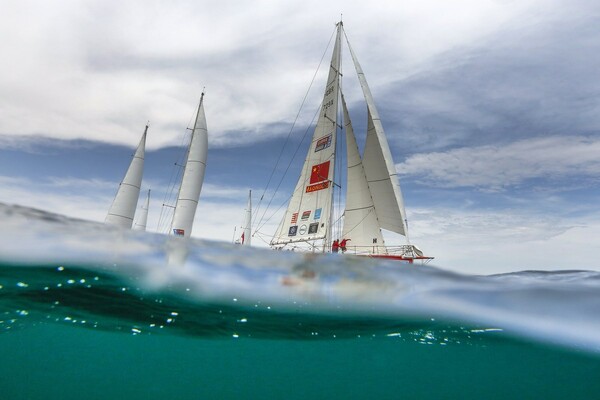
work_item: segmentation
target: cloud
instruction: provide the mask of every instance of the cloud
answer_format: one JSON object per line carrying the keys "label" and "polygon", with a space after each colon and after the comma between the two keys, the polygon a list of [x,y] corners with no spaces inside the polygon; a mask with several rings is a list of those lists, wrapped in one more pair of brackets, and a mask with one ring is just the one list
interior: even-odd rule
{"label": "cloud", "polygon": [[503,145],[488,145],[473,147],[465,147],[442,152],[418,154],[410,157],[403,163],[397,165],[396,169],[400,174],[413,177],[421,183],[431,186],[448,188],[459,187],[471,187],[483,190],[499,191],[511,188],[538,180],[543,180],[536,185],[552,186],[556,190],[568,190],[586,183],[596,183],[600,174],[600,137],[570,136],[552,136],[548,137],[526,139]]}
{"label": "cloud", "polygon": [[[237,133],[245,132],[257,139],[288,133],[273,130],[292,121],[340,11],[344,9],[344,20],[364,67],[370,66],[373,86],[385,85],[423,61],[452,47],[464,45],[499,29],[514,16],[539,2],[531,0],[511,3],[462,0],[447,4],[432,0],[402,5],[389,1],[366,4],[310,1],[281,2],[264,0],[257,3],[186,1],[170,4],[157,1],[134,1],[122,4],[99,1],[80,2],[66,1],[50,5],[42,1],[11,2],[4,4],[0,24],[0,33],[6,40],[3,49],[4,58],[11,61],[0,67],[0,135],[39,136],[67,139],[87,139],[135,146],[145,121],[150,120],[152,130],[161,134],[149,136],[148,149],[175,144],[191,119],[202,87],[207,86],[206,110],[212,143],[228,147],[248,138]],[[322,93],[320,84],[317,97]]]}
{"label": "cloud", "polygon": [[566,215],[556,215],[549,217],[546,213],[529,210],[472,210],[465,210],[442,207],[422,209],[414,209],[409,212],[412,242],[421,248],[425,254],[436,257],[432,264],[447,269],[465,273],[480,274],[496,273],[530,269],[548,270],[569,269],[599,269],[596,247],[590,245],[590,239],[600,234],[600,213],[588,213],[583,217],[570,217]]}
{"label": "cloud", "polygon": [[515,16],[515,20],[495,32],[475,38],[472,43],[450,49],[423,62],[420,70],[387,86],[379,102],[382,114],[389,116],[384,121],[394,152],[406,156],[415,152],[438,150],[491,143],[506,144],[525,137],[538,137],[560,135],[598,135],[600,123],[600,104],[597,97],[600,90],[600,33],[597,29],[598,10],[581,1],[572,3],[550,2],[549,6]]}
{"label": "cloud", "polygon": [[[17,204],[82,219],[103,222],[119,183],[96,179],[86,179],[67,177],[63,178],[51,177],[34,180],[24,178],[0,176],[0,202],[7,204]],[[232,241],[234,229],[238,230],[244,218],[248,192],[246,188],[226,186],[204,183],[195,220],[194,237],[224,241]],[[172,209],[164,206],[166,190],[167,186],[162,181],[144,180],[141,187],[159,188],[152,190],[147,227],[148,231],[168,232]],[[279,214],[261,226],[264,234],[275,232]],[[257,238],[254,245],[265,246],[266,242]],[[146,191],[142,189],[141,198],[145,199]],[[138,209],[142,206],[142,201],[138,201]]]}
{"label": "cloud", "polygon": [[[99,221],[104,221],[108,207],[106,204],[110,205],[110,197],[92,191],[82,192],[72,187],[65,191],[65,185],[55,192],[52,184],[47,181],[43,183],[25,178],[5,177],[0,175],[0,202],[7,204],[17,204],[23,206],[35,208],[65,215],[76,218]],[[90,182],[88,186],[96,187],[96,183]]]}

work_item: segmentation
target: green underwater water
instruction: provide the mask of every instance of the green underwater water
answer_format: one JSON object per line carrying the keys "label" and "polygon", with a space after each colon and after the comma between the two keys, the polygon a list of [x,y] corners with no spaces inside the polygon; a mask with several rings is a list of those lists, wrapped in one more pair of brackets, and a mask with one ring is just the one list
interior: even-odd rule
{"label": "green underwater water", "polygon": [[96,330],[53,323],[36,324],[0,334],[0,385],[1,399],[302,399],[600,399],[600,356],[508,338],[501,332],[481,336],[470,342],[451,341],[443,344],[419,340],[408,332],[392,336],[313,340],[226,338],[211,339],[170,334],[144,335]]}
{"label": "green underwater water", "polygon": [[[0,205],[0,216],[5,228],[0,230],[0,400],[44,399],[290,399],[600,399],[600,273],[595,271],[524,271],[494,276],[466,276],[423,265],[417,268],[355,257],[322,256],[242,248],[226,244],[112,229],[106,226],[20,207]],[[169,262],[183,250],[181,263]]]}

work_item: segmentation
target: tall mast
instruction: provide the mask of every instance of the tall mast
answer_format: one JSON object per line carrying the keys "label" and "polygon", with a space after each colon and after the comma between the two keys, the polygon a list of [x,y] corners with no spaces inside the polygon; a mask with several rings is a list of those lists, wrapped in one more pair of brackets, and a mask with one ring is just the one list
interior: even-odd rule
{"label": "tall mast", "polygon": [[203,104],[204,91],[201,95],[188,152],[181,184],[171,226],[170,232],[175,235],[179,236],[190,237],[205,173],[208,147],[208,136],[206,120]]}
{"label": "tall mast", "polygon": [[145,148],[148,126],[147,124],[143,134],[123,180],[120,184],[112,204],[105,219],[105,224],[113,225],[128,229],[132,227],[135,212],[139,195],[142,180],[145,154]]}
{"label": "tall mast", "polygon": [[[333,237],[335,201],[334,200],[335,192],[336,162],[333,162],[332,171],[332,183],[331,196],[329,220],[327,234],[323,241],[323,247],[322,252],[326,252],[330,247],[334,239]],[[336,96],[340,99],[341,87],[339,80],[341,76],[341,36],[343,24],[340,14],[340,20],[336,25],[336,45],[338,46],[337,53],[338,62],[337,60],[338,84]],[[337,123],[339,108],[339,104],[336,100],[334,131],[334,136],[336,136],[336,145],[333,150],[334,160],[337,149],[337,138],[338,126],[342,126]]]}

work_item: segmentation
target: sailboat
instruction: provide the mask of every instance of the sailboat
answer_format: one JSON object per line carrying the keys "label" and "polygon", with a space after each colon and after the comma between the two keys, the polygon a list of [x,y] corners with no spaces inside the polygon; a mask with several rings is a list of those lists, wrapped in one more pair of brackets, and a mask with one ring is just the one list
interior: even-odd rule
{"label": "sailboat", "polygon": [[119,187],[111,206],[105,219],[105,224],[113,225],[128,229],[132,227],[135,212],[137,205],[142,179],[144,166],[145,148],[148,126],[146,125],[144,132],[126,173]]}
{"label": "sailboat", "polygon": [[[347,148],[346,201],[340,240],[345,240],[342,249],[351,254],[399,260],[411,263],[415,260],[430,260],[415,246],[410,244],[404,203],[394,163],[381,121],[363,71],[347,39],[349,49],[367,107],[367,127],[365,148],[361,158],[348,111],[341,89],[341,52],[343,25],[340,21],[336,26],[336,37],[324,94],[312,139],[301,173],[284,215],[270,243],[271,247],[278,249],[291,245],[307,244],[314,251],[329,251],[337,232],[333,228],[334,204],[333,200],[334,188],[340,186],[339,182],[334,182],[338,127],[344,127]],[[395,246],[385,245],[382,229],[405,236],[406,244]],[[338,122],[339,104],[343,109],[343,124]]]}
{"label": "sailboat", "polygon": [[169,232],[176,236],[190,237],[192,230],[195,215],[204,178],[206,166],[208,149],[208,134],[203,102],[204,96],[202,92],[196,116],[190,143],[188,148],[186,161]]}
{"label": "sailboat", "polygon": [[252,237],[251,236],[252,214],[252,200],[251,198],[252,194],[251,189],[249,192],[246,210],[245,211],[244,225],[242,227],[242,232],[238,242],[239,244],[244,245],[251,246],[251,241]]}

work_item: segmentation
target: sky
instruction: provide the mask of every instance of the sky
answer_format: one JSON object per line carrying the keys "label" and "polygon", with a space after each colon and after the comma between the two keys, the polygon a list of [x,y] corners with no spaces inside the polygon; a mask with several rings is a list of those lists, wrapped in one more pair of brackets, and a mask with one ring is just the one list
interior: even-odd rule
{"label": "sky", "polygon": [[[4,61],[0,65],[0,202],[28,206],[83,219],[103,221],[147,121],[149,126],[143,190],[152,189],[148,231],[156,231],[165,197],[202,90],[209,133],[208,166],[192,236],[230,242],[243,219],[248,190],[252,190],[263,235],[273,234],[279,221],[277,211],[295,185],[306,150],[302,138],[322,97],[326,68],[316,71],[323,56],[327,65],[332,49],[327,46],[341,14],[349,39],[367,77],[387,135],[405,199],[412,242],[434,258],[434,266],[467,274],[485,274],[524,270],[600,269],[600,8],[596,1],[570,0],[422,0],[418,2],[288,1],[52,1],[7,0],[2,3],[0,33]],[[350,63],[345,59],[343,87],[357,133],[365,125],[364,104]],[[272,189],[281,180],[279,167],[269,189],[265,190],[279,153],[291,168],[275,195]],[[265,240],[255,237],[254,244],[265,247]],[[281,149],[289,133],[291,146]]]}

